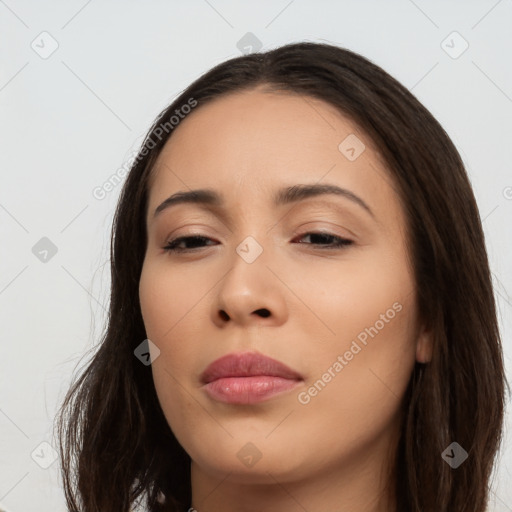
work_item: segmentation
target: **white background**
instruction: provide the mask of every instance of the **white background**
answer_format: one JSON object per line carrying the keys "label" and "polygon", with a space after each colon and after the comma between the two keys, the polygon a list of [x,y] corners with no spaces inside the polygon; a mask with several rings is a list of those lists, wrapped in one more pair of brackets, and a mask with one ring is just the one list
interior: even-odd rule
{"label": "white background", "polygon": [[[330,42],[353,50],[371,59],[408,87],[442,124],[452,138],[467,165],[483,221],[495,287],[509,379],[511,375],[512,248],[510,222],[512,215],[512,0],[450,1],[259,1],[195,0],[190,2],[69,0],[47,2],[0,0],[0,326],[0,502],[11,512],[52,512],[64,510],[58,461],[45,470],[30,457],[35,448],[40,461],[51,461],[51,449],[40,442],[52,442],[52,420],[80,357],[96,343],[103,327],[110,283],[108,255],[111,220],[121,185],[100,201],[91,194],[129,159],[156,115],[189,83],[217,63],[241,54],[236,43],[248,32],[254,33],[265,49],[301,40]],[[509,414],[504,445],[493,486],[491,512],[512,511],[512,449]],[[59,251],[45,263],[36,258],[31,249],[42,237],[48,237]],[[44,60],[31,46],[48,52],[53,39],[59,44],[55,52]],[[457,31],[470,46],[457,58],[452,58],[465,44],[451,32]]]}

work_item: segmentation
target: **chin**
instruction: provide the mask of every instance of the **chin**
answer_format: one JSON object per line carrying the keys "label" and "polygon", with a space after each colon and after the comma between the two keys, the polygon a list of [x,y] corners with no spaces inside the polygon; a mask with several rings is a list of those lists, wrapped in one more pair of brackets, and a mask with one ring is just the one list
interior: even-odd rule
{"label": "chin", "polygon": [[258,437],[254,436],[250,442],[251,437],[247,437],[231,439],[226,443],[213,442],[194,447],[193,453],[189,452],[194,463],[202,470],[218,477],[230,474],[229,478],[231,482],[243,484],[264,484],[275,483],[273,477],[283,482],[296,479],[308,473],[311,469],[313,461],[308,458],[307,454],[301,453],[297,450],[295,445],[287,445],[281,442],[277,444],[265,439],[266,434]]}

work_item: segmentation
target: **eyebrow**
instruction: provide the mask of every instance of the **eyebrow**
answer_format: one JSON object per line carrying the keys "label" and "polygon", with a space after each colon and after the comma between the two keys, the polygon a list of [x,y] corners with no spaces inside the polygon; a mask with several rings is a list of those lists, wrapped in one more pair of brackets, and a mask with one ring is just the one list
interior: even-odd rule
{"label": "eyebrow", "polygon": [[[349,200],[361,207],[375,219],[375,215],[369,206],[359,196],[348,190],[332,184],[298,184],[277,190],[273,198],[273,202],[275,206],[285,205],[321,195],[334,194]],[[178,192],[165,199],[155,210],[153,218],[164,210],[178,204],[188,203],[199,204],[221,207],[224,203],[223,196],[212,189],[198,189],[184,192]]]}

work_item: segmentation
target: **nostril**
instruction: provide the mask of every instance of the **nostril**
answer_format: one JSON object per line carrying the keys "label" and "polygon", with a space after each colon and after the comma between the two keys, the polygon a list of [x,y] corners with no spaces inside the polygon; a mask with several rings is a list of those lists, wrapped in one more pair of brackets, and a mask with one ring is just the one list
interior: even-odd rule
{"label": "nostril", "polygon": [[270,314],[269,310],[265,308],[263,309],[256,310],[256,313],[260,314],[260,316],[267,318]]}
{"label": "nostril", "polygon": [[220,315],[221,319],[225,320],[229,320],[229,317],[225,311],[221,310],[219,313],[219,317]]}

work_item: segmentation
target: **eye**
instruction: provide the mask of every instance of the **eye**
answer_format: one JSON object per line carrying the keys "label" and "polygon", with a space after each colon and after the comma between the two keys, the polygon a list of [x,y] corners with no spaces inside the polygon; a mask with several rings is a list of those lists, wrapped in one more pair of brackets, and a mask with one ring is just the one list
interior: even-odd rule
{"label": "eye", "polygon": [[308,232],[300,235],[299,240],[310,236],[312,240],[316,239],[325,240],[335,240],[330,243],[323,243],[315,242],[305,245],[316,245],[322,247],[322,249],[336,249],[345,247],[353,244],[353,241],[339,237],[339,236],[324,232]]}
{"label": "eye", "polygon": [[[170,241],[163,249],[167,252],[190,252],[202,246],[202,242],[210,240],[212,239],[197,235],[195,236],[189,236],[179,237],[175,239]],[[192,242],[193,247],[189,248],[177,247],[183,243]]]}
{"label": "eye", "polygon": [[[179,237],[169,242],[163,249],[167,252],[192,252],[205,246],[205,242],[214,241],[207,237],[197,235],[195,236],[189,236]],[[321,232],[310,232],[300,235],[299,239],[303,239],[307,237],[312,237],[313,240],[317,240],[316,242],[308,243],[305,245],[313,245],[321,247],[323,249],[336,249],[345,247],[353,244],[352,240],[345,239],[329,233]],[[193,247],[178,247],[181,245],[190,243]],[[326,243],[319,242],[318,240],[328,240],[328,242]]]}

